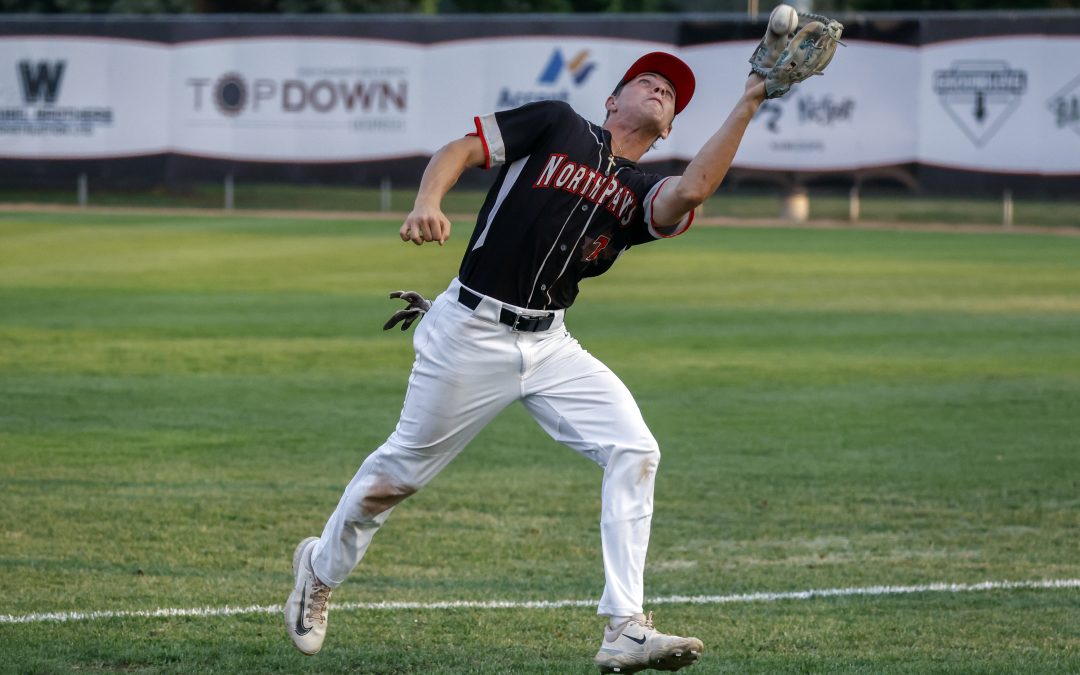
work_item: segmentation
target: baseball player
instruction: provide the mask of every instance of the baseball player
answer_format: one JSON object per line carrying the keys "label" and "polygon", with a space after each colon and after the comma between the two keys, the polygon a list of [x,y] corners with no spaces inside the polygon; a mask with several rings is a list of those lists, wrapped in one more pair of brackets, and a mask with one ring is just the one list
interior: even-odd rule
{"label": "baseball player", "polygon": [[427,484],[504,408],[519,400],[549,435],[603,467],[601,538],[606,583],[597,612],[609,618],[595,662],[602,672],[634,672],[651,667],[671,671],[695,663],[704,651],[701,640],[660,633],[643,609],[643,575],[653,509],[653,486],[661,452],[629,390],[606,366],[583,349],[564,327],[565,314],[578,294],[580,280],[604,273],[631,247],[682,234],[691,226],[695,208],[716,190],[728,170],[748,123],[766,96],[764,78],[752,73],[738,102],[719,130],[709,138],[681,176],[664,177],[643,171],[636,163],[657,140],[669,137],[674,119],[694,96],[695,78],[689,66],[670,54],[653,51],[632,64],[605,103],[607,117],[602,126],[585,120],[563,102],[540,102],[475,118],[475,131],[440,148],[426,167],[413,209],[400,228],[400,238],[418,244],[447,241],[452,226],[440,208],[442,199],[467,167],[500,168],[480,212],[457,276],[431,305],[415,293],[395,293],[411,303],[386,325],[403,320],[403,329],[423,315],[413,336],[415,360],[399,422],[387,441],[363,462],[319,536],[300,541],[293,558],[295,585],[285,607],[285,625],[295,646],[306,655],[318,653],[324,640],[330,594],[361,561],[373,537],[397,504]]}

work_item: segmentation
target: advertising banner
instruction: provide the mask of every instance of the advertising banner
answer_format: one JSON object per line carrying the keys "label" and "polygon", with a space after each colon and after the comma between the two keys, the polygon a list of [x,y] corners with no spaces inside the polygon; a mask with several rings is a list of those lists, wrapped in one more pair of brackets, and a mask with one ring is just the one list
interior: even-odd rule
{"label": "advertising banner", "polygon": [[1080,37],[1016,36],[946,42],[922,47],[919,161],[944,167],[1031,174],[1080,174]]}
{"label": "advertising banner", "polygon": [[[604,100],[627,67],[644,52],[661,50],[679,54],[697,73],[698,87],[693,104],[675,121],[672,137],[657,143],[646,160],[689,160],[720,125],[742,93],[754,40],[711,41],[680,47],[658,42],[610,37],[559,35],[501,36],[427,43],[360,38],[293,35],[157,43],[106,37],[0,36],[0,158],[17,160],[102,159],[168,154],[229,161],[309,164],[383,161],[430,155],[447,142],[473,130],[473,116],[545,99],[565,100],[587,119],[600,123],[604,118]],[[1073,35],[1017,35],[953,40],[919,46],[857,39],[857,30],[823,76],[809,79],[783,98],[765,102],[749,128],[734,163],[737,168],[804,172],[843,171],[916,163],[961,170],[1043,175],[1080,175],[1080,64],[1080,38]]]}
{"label": "advertising banner", "polygon": [[[428,101],[425,129],[429,152],[473,129],[473,117],[539,100],[559,100],[568,102],[581,116],[600,124],[605,118],[604,101],[630,65],[644,53],[660,50],[673,51],[671,45],[633,40],[547,36],[504,38],[446,43],[430,47],[425,76],[425,95]],[[658,160],[674,156],[671,150],[662,146],[649,155]]]}
{"label": "advertising banner", "polygon": [[173,151],[204,157],[281,162],[355,161],[421,154],[429,151],[424,139],[423,91],[424,49],[404,43],[316,38],[262,38],[188,43],[173,48],[169,92],[173,113],[170,137]]}
{"label": "advertising banner", "polygon": [[[784,97],[764,102],[745,136],[734,163],[741,168],[816,171],[843,170],[915,162],[918,130],[917,109],[912,105],[918,89],[919,57],[917,48],[870,42],[847,41],[824,77],[814,77],[797,86]],[[688,48],[680,52],[703,81],[692,105],[676,124],[690,132],[675,140],[681,157],[689,159],[706,136],[716,129],[742,94],[748,70],[747,57],[758,43],[736,42]]]}
{"label": "advertising banner", "polygon": [[166,152],[169,145],[169,66],[172,52],[165,46],[128,40],[76,38],[0,38],[0,158],[46,158],[115,157]]}

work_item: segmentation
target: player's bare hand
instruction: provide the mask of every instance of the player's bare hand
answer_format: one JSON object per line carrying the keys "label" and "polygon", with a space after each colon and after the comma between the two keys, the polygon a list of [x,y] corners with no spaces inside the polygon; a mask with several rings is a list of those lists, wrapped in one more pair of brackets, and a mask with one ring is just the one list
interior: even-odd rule
{"label": "player's bare hand", "polygon": [[399,232],[402,241],[411,241],[418,246],[426,242],[437,242],[442,246],[450,235],[451,223],[440,209],[429,207],[416,207],[406,218]]}

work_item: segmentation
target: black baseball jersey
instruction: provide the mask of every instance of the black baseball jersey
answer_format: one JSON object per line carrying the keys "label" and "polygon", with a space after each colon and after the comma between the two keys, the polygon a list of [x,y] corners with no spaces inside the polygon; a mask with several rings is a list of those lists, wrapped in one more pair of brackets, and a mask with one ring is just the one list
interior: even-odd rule
{"label": "black baseball jersey", "polygon": [[501,166],[500,172],[485,201],[459,271],[459,278],[466,287],[511,304],[532,309],[559,309],[569,307],[577,296],[580,279],[602,274],[610,268],[620,254],[632,246],[683,233],[691,225],[692,212],[676,225],[659,231],[652,222],[651,203],[667,178],[643,172],[633,161],[613,156],[610,132],[580,117],[566,102],[546,101],[475,118],[476,134],[483,141],[489,167]]}

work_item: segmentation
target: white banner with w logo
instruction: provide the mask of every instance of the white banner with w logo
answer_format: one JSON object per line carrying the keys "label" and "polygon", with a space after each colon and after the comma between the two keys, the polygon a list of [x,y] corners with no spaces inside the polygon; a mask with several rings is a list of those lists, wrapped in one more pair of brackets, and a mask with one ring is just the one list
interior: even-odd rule
{"label": "white banner with w logo", "polygon": [[160,153],[168,146],[168,75],[172,56],[168,47],[135,41],[67,38],[2,38],[0,42],[0,156],[23,158],[69,158],[104,157]]}

